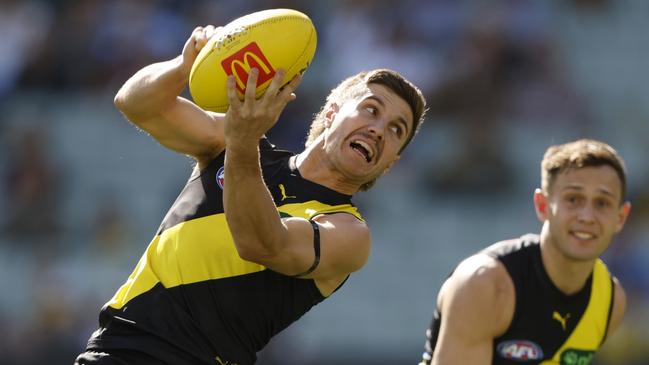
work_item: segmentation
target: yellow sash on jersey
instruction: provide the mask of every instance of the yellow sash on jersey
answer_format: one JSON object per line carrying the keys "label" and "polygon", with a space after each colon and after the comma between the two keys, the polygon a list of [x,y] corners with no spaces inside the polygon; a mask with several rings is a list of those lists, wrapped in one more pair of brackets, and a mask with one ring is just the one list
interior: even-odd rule
{"label": "yellow sash on jersey", "polygon": [[561,347],[557,350],[552,359],[542,362],[541,365],[586,365],[590,363],[596,350],[600,347],[605,337],[608,325],[610,307],[612,304],[612,282],[609,271],[604,263],[598,258],[594,265],[590,299],[587,307],[582,317],[574,330]]}
{"label": "yellow sash on jersey", "polygon": [[[116,309],[120,309],[133,298],[150,290],[158,283],[162,283],[165,288],[205,281],[248,274],[265,270],[263,265],[243,260],[239,256],[225,219],[225,215],[221,213],[182,222],[155,236],[128,279],[119,289],[107,305]],[[347,204],[331,206],[317,201],[310,201],[301,203],[288,204],[278,207],[280,214],[309,219],[321,214],[336,213],[349,213],[362,220],[361,216],[354,206]]]}

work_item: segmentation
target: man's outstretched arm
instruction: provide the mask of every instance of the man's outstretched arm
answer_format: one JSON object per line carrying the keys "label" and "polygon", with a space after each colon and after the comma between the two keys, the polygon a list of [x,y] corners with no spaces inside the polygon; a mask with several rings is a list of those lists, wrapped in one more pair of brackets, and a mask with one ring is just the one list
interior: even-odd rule
{"label": "man's outstretched arm", "polygon": [[186,87],[193,62],[202,48],[215,31],[213,26],[196,28],[185,44],[181,55],[171,60],[146,66],[128,79],[115,96],[114,102],[116,106],[125,116],[131,122],[148,133],[164,146],[172,150],[195,157],[199,162],[211,159],[223,150],[225,143],[223,121],[223,114],[207,112],[188,100],[179,96]]}
{"label": "man's outstretched arm", "polygon": [[[279,71],[264,95],[256,101],[254,95],[257,72],[253,69],[249,78],[244,102],[238,101],[232,78],[228,86],[231,106],[226,116],[225,126],[226,146],[224,205],[227,221],[239,254],[244,259],[259,263],[281,273],[288,275],[301,274],[314,263],[314,230],[310,222],[301,218],[291,218],[281,219],[270,194],[264,183],[260,166],[258,144],[265,132],[273,126],[287,103],[295,98],[293,93],[300,81],[299,76],[279,91],[284,73]],[[322,249],[321,260],[318,267],[309,277],[337,279],[361,267],[365,262],[369,253],[369,232],[365,224],[349,214],[333,214],[316,218]]]}

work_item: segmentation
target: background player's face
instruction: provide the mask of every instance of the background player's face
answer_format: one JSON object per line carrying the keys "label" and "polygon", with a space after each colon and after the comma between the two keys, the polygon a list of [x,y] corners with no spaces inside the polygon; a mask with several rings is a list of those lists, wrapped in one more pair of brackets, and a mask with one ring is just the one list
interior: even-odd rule
{"label": "background player's face", "polygon": [[550,188],[551,192],[545,196],[545,210],[541,209],[538,203],[539,216],[548,226],[551,244],[569,259],[584,261],[592,260],[598,257],[608,248],[613,236],[621,230],[631,207],[628,202],[621,204],[621,183],[617,174],[613,168],[607,165],[591,167],[569,170],[558,175]]}
{"label": "background player's face", "polygon": [[413,115],[408,103],[384,85],[370,84],[364,94],[357,98],[347,101],[330,114],[325,128],[325,149],[328,155],[337,168],[346,175],[353,179],[364,183],[372,180],[379,176],[399,158],[398,152],[405,142],[413,126]]}

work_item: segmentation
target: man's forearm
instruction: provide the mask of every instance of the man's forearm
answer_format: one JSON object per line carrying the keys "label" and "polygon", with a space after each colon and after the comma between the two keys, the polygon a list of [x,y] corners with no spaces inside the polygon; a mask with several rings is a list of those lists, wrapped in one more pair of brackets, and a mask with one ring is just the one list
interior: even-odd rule
{"label": "man's forearm", "polygon": [[133,122],[137,124],[139,120],[145,120],[152,117],[157,116],[160,112],[174,103],[176,99],[187,85],[189,72],[182,63],[182,55],[171,60],[150,65],[140,70],[127,81],[118,92],[115,98],[115,105]]}
{"label": "man's forearm", "polygon": [[243,147],[239,144],[232,144],[235,146],[226,148],[224,197],[224,206],[227,222],[240,255],[245,259],[253,260],[257,258],[275,254],[284,231],[284,227],[272,198],[264,182],[259,162],[259,153],[257,145]]}

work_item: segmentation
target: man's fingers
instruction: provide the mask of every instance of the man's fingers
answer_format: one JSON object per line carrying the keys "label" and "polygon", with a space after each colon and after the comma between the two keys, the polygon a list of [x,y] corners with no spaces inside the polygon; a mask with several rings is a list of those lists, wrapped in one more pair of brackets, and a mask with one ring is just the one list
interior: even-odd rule
{"label": "man's fingers", "polygon": [[229,77],[228,75],[226,86],[228,99],[231,107],[235,107],[235,108],[240,106],[241,102],[238,97],[236,87],[236,81],[234,76],[230,75]]}
{"label": "man's fingers", "polygon": [[212,25],[206,25],[204,29],[204,33],[206,38],[209,39],[215,34],[217,28]]}
{"label": "man's fingers", "polygon": [[291,101],[295,99],[295,95],[294,93],[300,84],[302,80],[302,76],[301,74],[297,74],[287,85],[286,84],[278,96],[284,100]]}
{"label": "man's fingers", "polygon": [[206,31],[205,33],[206,28],[200,27],[196,27],[193,33],[194,43],[194,48],[196,52],[199,52],[204,46],[207,42],[208,38],[206,36]]}
{"label": "man's fingers", "polygon": [[285,71],[281,69],[278,69],[275,74],[272,80],[265,93],[266,96],[267,94],[267,98],[273,98],[278,95],[279,90],[283,82],[285,75]]}
{"label": "man's fingers", "polygon": [[195,28],[192,34],[194,49],[197,54],[199,52],[215,34],[224,27],[216,27],[212,25],[207,25],[203,27],[201,26]]}
{"label": "man's fingers", "polygon": [[246,87],[245,92],[245,97],[244,102],[253,102],[256,98],[256,86],[259,72],[257,68],[252,68],[249,73]]}
{"label": "man's fingers", "polygon": [[296,75],[291,81],[283,86],[282,87],[286,74],[284,70],[278,69],[271,83],[265,92],[264,99],[267,103],[278,101],[282,108],[286,106],[286,104],[296,98],[294,91],[297,89],[302,79],[300,74]]}

